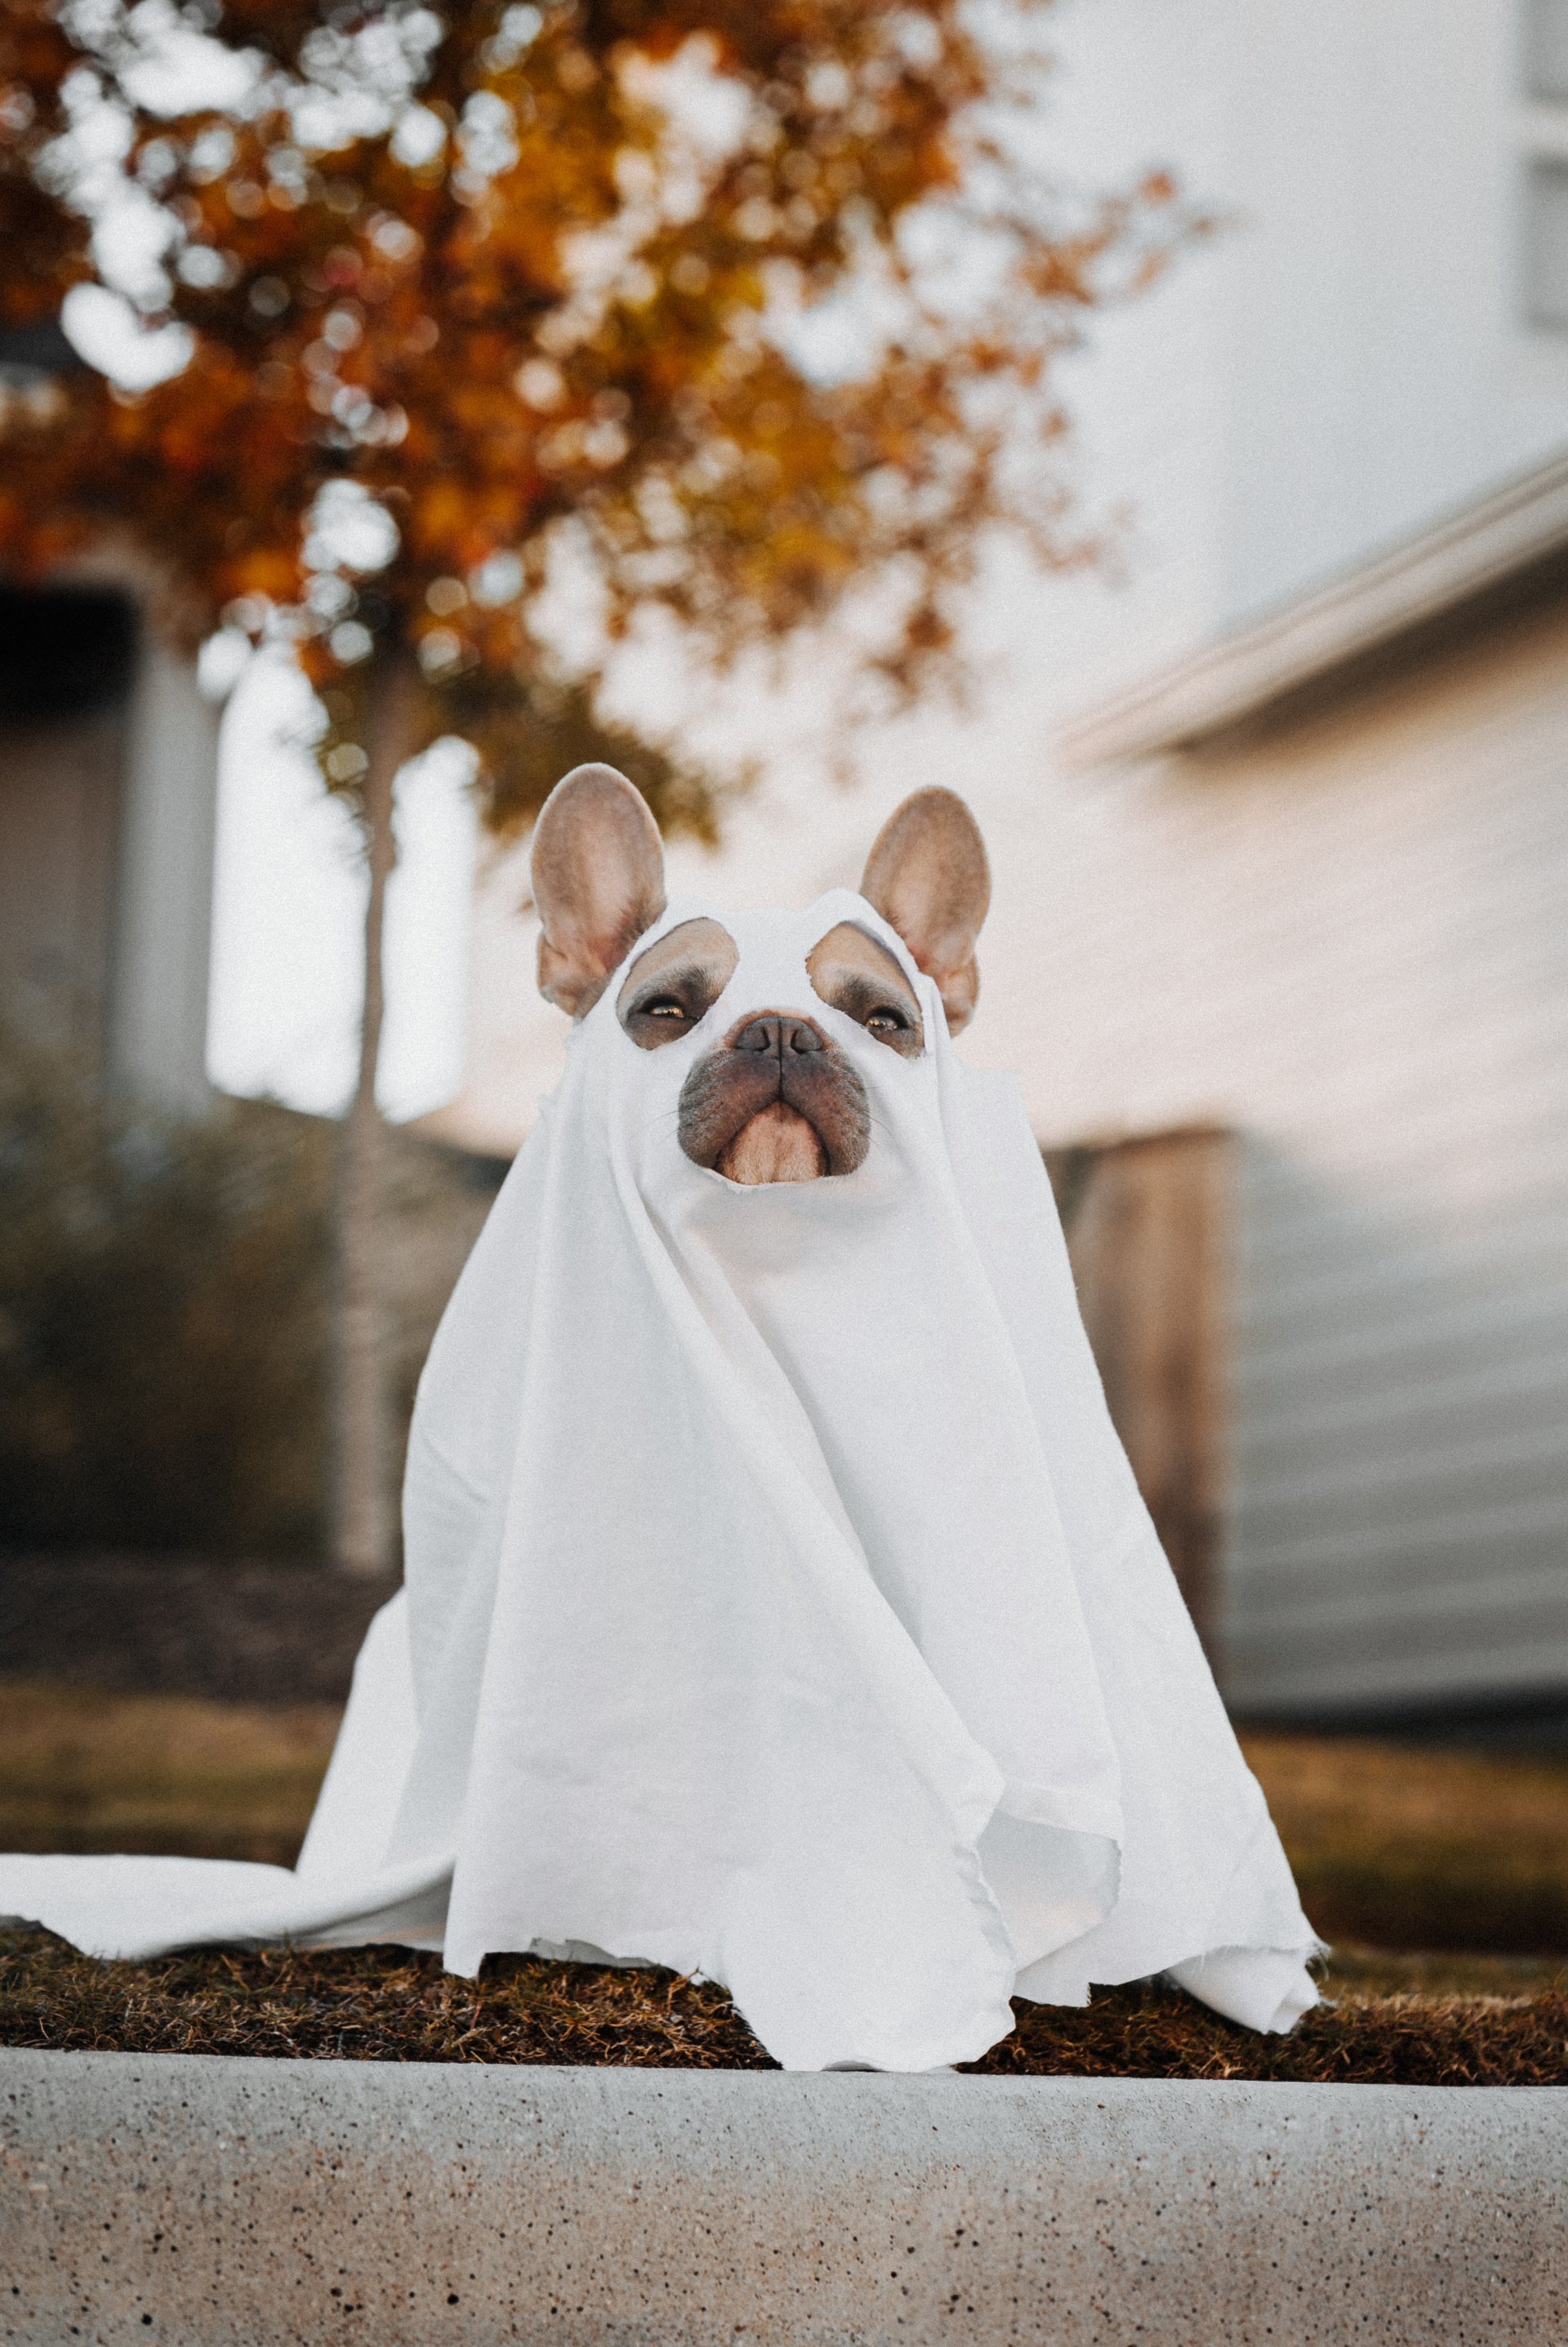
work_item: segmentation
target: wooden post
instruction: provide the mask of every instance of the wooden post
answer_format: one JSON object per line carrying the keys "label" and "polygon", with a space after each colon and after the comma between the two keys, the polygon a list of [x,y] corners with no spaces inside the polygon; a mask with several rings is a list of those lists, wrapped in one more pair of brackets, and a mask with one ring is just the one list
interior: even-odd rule
{"label": "wooden post", "polygon": [[1226,1481],[1227,1266],[1232,1136],[1220,1128],[1192,1127],[1113,1143],[1045,1153],[1062,1213],[1081,1306],[1112,1415],[1210,1661],[1219,1667],[1220,1562]]}

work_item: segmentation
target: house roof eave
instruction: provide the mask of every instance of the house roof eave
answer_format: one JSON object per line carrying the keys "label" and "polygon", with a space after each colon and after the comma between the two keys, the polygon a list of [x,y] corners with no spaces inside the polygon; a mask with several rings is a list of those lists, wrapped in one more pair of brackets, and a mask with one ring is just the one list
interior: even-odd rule
{"label": "house roof eave", "polygon": [[1173,665],[1068,723],[1056,735],[1061,764],[1075,770],[1127,762],[1189,747],[1501,586],[1518,573],[1568,547],[1568,456],[1567,451],[1459,508],[1384,552],[1208,643]]}

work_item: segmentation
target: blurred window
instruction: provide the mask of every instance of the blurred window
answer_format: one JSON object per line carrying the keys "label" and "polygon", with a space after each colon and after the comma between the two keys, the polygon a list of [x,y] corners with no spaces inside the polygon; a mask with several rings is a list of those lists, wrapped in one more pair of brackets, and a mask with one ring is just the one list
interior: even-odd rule
{"label": "blurred window", "polygon": [[84,717],[123,703],[132,688],[137,651],[136,612],[128,596],[111,589],[68,586],[36,589],[0,587],[0,720],[34,721]]}
{"label": "blurred window", "polygon": [[1568,160],[1536,159],[1527,163],[1525,178],[1523,272],[1526,317],[1531,326],[1568,332]]}
{"label": "blurred window", "polygon": [[1549,102],[1568,102],[1568,0],[1527,0],[1525,29],[1525,83],[1530,97]]}

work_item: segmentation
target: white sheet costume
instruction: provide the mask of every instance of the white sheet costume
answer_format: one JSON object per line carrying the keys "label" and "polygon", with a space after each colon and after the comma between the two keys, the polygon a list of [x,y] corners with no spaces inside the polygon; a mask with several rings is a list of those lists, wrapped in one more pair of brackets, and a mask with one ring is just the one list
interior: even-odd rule
{"label": "white sheet costume", "polygon": [[[800,915],[671,906],[635,949],[699,913],[723,921],[741,950],[733,978],[693,1036],[641,1051],[617,1024],[618,975],[571,1038],[567,1071],[507,1179],[438,1331],[419,1390],[405,1487],[406,1591],[378,1615],[359,1660],[347,1718],[298,1869],[137,1858],[0,1859],[0,1907],[103,1955],[138,1956],[203,1942],[414,1942],[472,1974],[488,1951],[600,1952],[723,1982],[767,2049],[788,2068],[857,2064],[911,2070],[975,2058],[1010,2029],[1009,1996],[1081,2004],[1090,1986],[1167,1971],[1217,2009],[1258,2029],[1286,2029],[1316,1998],[1304,1962],[1317,1943],[1109,1419],[1081,1326],[1050,1190],[1015,1085],[956,1059],[935,988],[863,898],[840,890]],[[689,1162],[676,1143],[676,1098],[695,1054],[762,1004],[806,1010],[855,1062],[870,1094],[875,1133],[866,1163],[840,1178],[743,1188]],[[804,964],[813,944],[846,919],[886,943],[918,993],[928,1048],[906,1060],[815,997]]]}

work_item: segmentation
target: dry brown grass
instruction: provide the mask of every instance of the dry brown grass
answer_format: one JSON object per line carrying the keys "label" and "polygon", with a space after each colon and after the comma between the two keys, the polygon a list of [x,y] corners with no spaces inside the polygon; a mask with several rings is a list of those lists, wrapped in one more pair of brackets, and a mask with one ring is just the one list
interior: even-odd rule
{"label": "dry brown grass", "polygon": [[1525,1994],[1436,1994],[1418,1991],[1375,1996],[1350,1993],[1331,1978],[1326,1983],[1335,2000],[1309,2013],[1287,2036],[1261,2036],[1234,2026],[1174,1991],[1149,1983],[1097,1993],[1087,2012],[1020,2004],[1015,2032],[973,2068],[991,2075],[1057,2075],[1447,2086],[1568,2085],[1568,1973]]}
{"label": "dry brown grass", "polygon": [[478,1983],[443,1974],[438,1959],[399,1948],[305,1952],[199,1951],[143,1963],[96,1963],[41,1932],[0,1933],[0,2042],[63,2047],[415,2061],[532,2062],[727,2067],[771,2066],[722,1992],[660,1972],[578,1966],[516,1957],[490,1959]]}
{"label": "dry brown grass", "polygon": [[[46,2047],[313,2058],[760,2069],[773,2066],[721,1991],[661,1972],[591,1968],[518,1957],[490,1959],[477,1983],[442,1974],[436,1958],[389,1948],[312,1952],[201,1951],[134,1965],[92,1962],[42,1932],[0,1933],[0,2043]],[[1336,2005],[1310,2014],[1289,2038],[1263,2038],[1235,2027],[1182,1995],[1150,1983],[1100,1993],[1087,2011],[1020,2004],[1015,2033],[971,2068],[980,2074],[1348,2081],[1452,2085],[1568,2084],[1568,1980],[1512,1982],[1512,1994],[1342,1994]]]}

